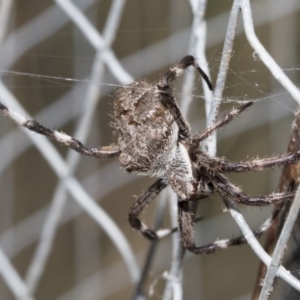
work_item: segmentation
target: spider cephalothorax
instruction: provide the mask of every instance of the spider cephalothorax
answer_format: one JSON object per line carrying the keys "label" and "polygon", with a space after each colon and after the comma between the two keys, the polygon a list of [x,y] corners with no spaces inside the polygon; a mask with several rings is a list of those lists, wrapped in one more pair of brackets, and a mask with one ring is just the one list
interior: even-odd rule
{"label": "spider cephalothorax", "polygon": [[[245,242],[245,240],[239,238],[222,242],[217,242],[201,247],[196,247],[193,235],[193,221],[189,206],[190,201],[196,201],[211,194],[214,188],[223,198],[229,198],[239,203],[250,205],[269,205],[273,203],[289,201],[294,198],[295,193],[274,193],[265,196],[251,197],[243,193],[241,189],[232,184],[222,173],[231,172],[244,172],[254,170],[259,170],[278,165],[295,162],[300,156],[299,152],[285,154],[273,157],[242,162],[229,162],[223,159],[212,157],[198,149],[199,144],[216,130],[229,122],[253,103],[251,102],[241,105],[199,133],[191,136],[189,124],[182,115],[173,95],[171,85],[175,78],[190,66],[194,67],[201,75],[211,90],[212,86],[207,76],[197,64],[194,58],[190,55],[185,57],[176,65],[163,75],[157,84],[151,84],[144,81],[135,82],[118,90],[115,95],[114,106],[114,126],[117,132],[118,139],[117,144],[103,147],[86,148],[82,143],[70,136],[48,128],[35,121],[27,119],[0,103],[0,109],[19,124],[31,130],[47,136],[69,147],[82,154],[99,158],[108,158],[119,157],[120,164],[129,172],[158,177],[155,183],[135,201],[129,212],[129,221],[132,227],[138,230],[149,239],[155,239],[174,231],[172,230],[153,231],[140,221],[139,216],[146,206],[169,184],[178,196],[178,228],[183,246],[195,254],[210,253],[223,248]],[[262,230],[255,233],[261,234]]]}

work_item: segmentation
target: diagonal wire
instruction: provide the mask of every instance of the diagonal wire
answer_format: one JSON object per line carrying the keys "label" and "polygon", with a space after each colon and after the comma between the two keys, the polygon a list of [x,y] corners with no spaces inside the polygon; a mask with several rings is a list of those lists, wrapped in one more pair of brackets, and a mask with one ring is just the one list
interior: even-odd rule
{"label": "diagonal wire", "polygon": [[[226,80],[229,67],[229,63],[232,56],[233,50],[233,44],[236,33],[236,29],[240,12],[240,8],[239,1],[235,0],[233,3],[230,15],[225,38],[219,70],[216,82],[216,86],[214,91],[213,98],[208,117],[207,121],[207,125],[211,125],[214,121],[219,111],[221,103]],[[215,148],[211,150],[211,155],[216,156],[216,144]]]}
{"label": "diagonal wire", "polygon": [[[263,62],[269,69],[277,81],[281,83],[283,87],[287,90],[297,103],[300,104],[300,94],[299,90],[285,74],[261,44],[255,34],[253,24],[250,3],[248,0],[243,0],[241,3],[245,32],[250,44],[260,57]],[[272,290],[275,276],[277,276],[279,271],[282,257],[286,246],[300,209],[300,188],[298,187],[294,201],[290,209],[289,214],[285,222],[281,233],[272,256],[272,258],[263,282],[263,286],[258,300],[267,300]]]}
{"label": "diagonal wire", "polygon": [[[87,38],[91,45],[96,49],[105,48],[105,42],[101,36],[90,22],[74,4],[69,0],[54,0],[63,10],[70,18],[78,28],[82,31],[83,35]],[[122,67],[112,51],[113,50],[106,48],[103,54],[103,58],[107,64],[107,66],[111,72],[120,82],[124,84],[128,84],[134,80],[129,73]]]}
{"label": "diagonal wire", "polygon": [[[30,49],[36,45],[40,43],[49,36],[62,27],[67,23],[65,16],[57,6],[58,5],[52,5],[51,7],[42,12],[38,15],[20,27],[13,31],[5,40],[1,48],[0,53],[0,62],[1,68],[7,69],[11,67],[14,63]],[[86,0],[84,1],[78,1],[78,5],[83,11],[87,10],[94,4],[95,0]],[[18,47],[16,47],[16,40],[18,43]],[[11,51],[12,48],[15,51]]]}
{"label": "diagonal wire", "polygon": [[[277,81],[281,83],[284,88],[289,92],[296,102],[300,103],[300,93],[298,89],[285,74],[265,49],[256,36],[254,31],[253,22],[250,4],[249,0],[241,0],[241,6],[245,31],[248,41],[259,56],[264,64],[266,65]],[[271,291],[275,276],[283,277],[279,273],[281,260],[282,256],[296,219],[300,208],[300,190],[298,187],[296,196],[291,208],[289,215],[285,223],[272,257],[271,261],[268,264],[268,270],[265,277],[262,290],[259,299],[262,300],[267,300]],[[293,286],[299,290],[299,286]],[[256,247],[260,246],[259,243]]]}
{"label": "diagonal wire", "polygon": [[[255,253],[262,261],[265,265],[269,266],[271,261],[271,257],[267,254],[258,241],[254,235],[251,229],[245,220],[243,216],[238,210],[234,202],[228,199],[224,199],[226,205],[231,215],[241,230],[247,242]],[[281,265],[277,273],[277,275],[280,277],[300,292],[300,281],[298,280],[292,275],[283,267]]]}
{"label": "diagonal wire", "polygon": [[[75,133],[75,137],[84,143],[86,140],[92,124],[93,116],[96,110],[101,91],[101,85],[93,84],[96,82],[102,82],[104,73],[103,53],[106,48],[110,47],[114,38],[120,19],[124,4],[124,0],[116,0],[113,1],[104,31],[104,44],[98,50],[95,57],[90,78],[90,83],[86,92],[84,104],[84,109],[78,122]],[[65,188],[65,181],[61,180],[55,190],[54,195],[50,209],[46,219],[45,220],[41,233],[40,241],[37,247],[31,263],[25,277],[29,287],[33,294],[36,289],[42,275],[51,250],[54,239],[67,198],[67,192]],[[69,176],[73,175],[79,163],[81,156],[69,149],[66,160],[69,168],[69,173],[65,179]]]}
{"label": "diagonal wire", "polygon": [[[40,224],[45,220],[50,206],[45,205],[43,208],[32,214],[31,218],[27,218],[17,223],[16,225],[12,226],[0,236],[0,243],[8,257],[12,259],[36,241],[40,235],[40,228],[37,228],[36,224]],[[121,172],[117,172],[114,176],[115,182],[114,186],[110,185],[111,179],[104,176],[113,168],[116,172],[120,166],[117,162],[113,162],[98,169],[84,179],[82,185],[96,198],[101,192],[101,197],[108,195],[115,189],[123,188],[128,184],[132,183],[135,179],[134,177],[124,176]],[[81,207],[74,202],[67,202],[68,208],[60,220],[60,226],[68,222],[78,216],[83,212]],[[12,249],[10,246],[12,240]],[[99,178],[103,179],[99,182]]]}
{"label": "diagonal wire", "polygon": [[262,61],[267,67],[270,71],[274,77],[290,94],[299,105],[300,103],[300,94],[299,90],[285,74],[275,61],[262,45],[258,39],[255,33],[253,25],[253,21],[250,4],[249,0],[240,0],[240,3],[242,11],[244,27],[246,36],[250,44],[256,52]]}
{"label": "diagonal wire", "polygon": [[2,250],[1,246],[0,249],[0,273],[12,292],[18,300],[34,300],[34,298],[30,296],[30,292],[27,286],[23,281],[19,275]]}
{"label": "diagonal wire", "polygon": [[[10,289],[17,299],[22,300],[34,300],[28,287],[22,279],[3,251],[0,246],[0,273],[2,277]],[[7,31],[9,19],[9,16],[11,16],[12,0],[2,0],[0,4],[0,44],[2,47],[2,43]]]}
{"label": "diagonal wire", "polygon": [[[239,212],[236,207],[233,201],[225,199],[225,204],[227,205],[230,212],[232,216],[241,230],[245,238],[252,249],[261,260],[267,265],[269,265],[271,260],[270,256],[265,252],[255,237],[253,233],[246,222],[243,216]],[[224,65],[226,70],[228,70],[229,62],[232,51],[233,40],[235,35],[235,29],[237,24],[240,8],[242,2],[239,0],[235,0],[233,4],[231,15],[229,23],[231,26],[229,34],[227,32],[223,52],[228,57],[224,61]],[[216,87],[216,90],[214,94],[214,99],[216,102],[216,108],[220,105],[222,92],[224,88],[225,84],[226,73],[222,74],[220,66]],[[300,286],[300,282],[282,267],[280,267],[277,274],[279,276],[297,289],[299,290]],[[249,13],[246,6],[246,14],[245,11],[245,6],[243,12],[244,20],[247,13],[246,19],[249,25],[248,16],[249,18]],[[254,30],[253,32],[248,33],[248,39],[253,39]],[[212,109],[210,112],[210,116],[213,116]],[[226,47],[226,43],[230,43],[229,47]],[[222,56],[221,67],[222,65],[223,58]],[[246,31],[246,25],[244,30]],[[250,23],[252,24],[252,19]],[[219,79],[220,77],[225,77]],[[250,6],[247,8],[250,9]],[[245,4],[245,0],[243,3]],[[247,30],[249,30],[248,26]],[[251,14],[250,17],[251,20]]]}
{"label": "diagonal wire", "polygon": [[272,287],[274,280],[275,276],[277,276],[278,271],[280,267],[282,257],[293,228],[296,220],[299,213],[300,207],[300,188],[298,187],[295,198],[289,212],[287,219],[286,219],[282,230],[274,251],[272,255],[272,258],[265,277],[259,300],[268,300],[269,296],[272,291]]}

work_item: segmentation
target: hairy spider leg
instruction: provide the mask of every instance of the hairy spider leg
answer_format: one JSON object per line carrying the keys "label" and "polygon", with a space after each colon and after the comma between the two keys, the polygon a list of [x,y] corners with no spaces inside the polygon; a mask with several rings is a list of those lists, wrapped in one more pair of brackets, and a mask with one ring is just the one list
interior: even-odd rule
{"label": "hairy spider leg", "polygon": [[[225,239],[219,240],[214,242],[197,248],[197,254],[208,254],[213,253],[219,250],[225,249],[232,246],[242,245],[247,243],[247,241],[243,235],[230,239]],[[276,219],[281,211],[282,207],[287,203],[285,202],[277,202],[275,208],[272,213],[272,216],[265,221],[258,229],[253,231],[254,236],[258,238],[259,238],[271,227],[273,223]],[[194,223],[198,221],[198,219],[196,219]],[[189,213],[187,212],[180,212],[183,213]],[[174,229],[173,232],[175,231]]]}
{"label": "hairy spider leg", "polygon": [[197,254],[209,254],[213,253],[218,250],[226,248],[230,246],[238,245],[240,240],[239,239],[233,240],[226,240],[216,241],[213,243],[198,247],[196,245],[194,237],[193,224],[192,216],[190,211],[189,202],[187,201],[179,201],[178,206],[178,219],[179,229],[181,240],[182,245],[191,252]]}
{"label": "hairy spider leg", "polygon": [[[203,246],[197,247],[194,237],[192,214],[190,213],[189,201],[178,201],[178,218],[179,230],[183,246],[193,253],[198,254],[209,254],[214,252],[231,246],[240,245],[247,242],[243,236],[235,238],[222,240]],[[207,174],[217,191],[222,197],[231,199],[236,202],[248,205],[266,206],[275,203],[280,203],[293,200],[295,196],[295,192],[287,193],[275,193],[268,195],[255,197],[251,197],[247,195],[225,178],[223,175],[219,174],[209,175],[207,171]],[[274,215],[266,221],[259,229],[253,232],[258,237],[262,235],[270,226],[276,215]]]}
{"label": "hairy spider leg", "polygon": [[[150,186],[148,190],[140,196],[132,206],[129,213],[128,218],[131,226],[141,232],[149,240],[161,239],[171,234],[179,229],[183,246],[187,248],[190,251],[196,254],[209,254],[232,246],[241,245],[247,243],[246,239],[242,236],[230,239],[219,240],[209,244],[199,247],[196,246],[193,235],[193,224],[203,219],[200,217],[193,219],[189,207],[189,201],[178,201],[178,220],[179,228],[163,229],[156,231],[148,228],[147,225],[140,221],[138,217],[146,208],[158,195],[167,185],[162,179],[158,179],[154,184]],[[267,219],[258,229],[253,232],[256,237],[259,237],[268,229],[279,212],[273,214],[271,218]],[[277,202],[278,198],[275,199]]]}
{"label": "hairy spider leg", "polygon": [[[144,223],[138,218],[139,216],[147,207],[159,194],[159,193],[169,185],[162,179],[158,179],[155,183],[150,186],[143,194],[139,196],[137,200],[132,205],[128,214],[128,219],[131,226],[138,231],[149,240],[154,240],[163,238],[177,231],[178,231],[178,227],[173,228],[169,229],[161,229],[156,231],[151,229]],[[194,219],[195,223],[203,219],[203,217],[198,217]]]}
{"label": "hairy spider leg", "polygon": [[224,173],[235,172],[239,173],[242,172],[255,171],[259,171],[277,166],[280,166],[297,162],[300,158],[300,151],[293,153],[286,153],[275,156],[263,158],[264,159],[255,159],[247,161],[237,161],[231,162],[221,158],[214,158],[209,156],[203,152],[199,152],[196,156],[197,165],[205,168],[211,170],[209,171]]}
{"label": "hairy spider leg", "polygon": [[170,85],[176,78],[182,74],[184,70],[190,66],[194,66],[206,82],[211,91],[212,89],[212,85],[208,77],[204,72],[197,64],[194,57],[190,55],[183,58],[179,63],[168,71],[163,76],[159,81],[157,85],[158,91],[160,93],[162,102],[171,113],[179,127],[179,136],[183,139],[190,137],[190,127],[188,123],[182,115],[180,110],[172,94],[171,86]]}
{"label": "hairy spider leg", "polygon": [[26,128],[32,131],[48,137],[54,140],[59,143],[64,145],[70,148],[83,155],[90,156],[102,159],[107,158],[112,158],[120,156],[120,151],[117,145],[111,145],[103,147],[96,147],[88,148],[84,146],[81,142],[66,134],[65,133],[50,129],[34,120],[29,120],[13,110],[0,103],[0,109],[4,111],[4,115],[7,115],[14,120],[17,124]]}
{"label": "hairy spider leg", "polygon": [[238,107],[237,108],[232,110],[231,112],[226,114],[222,117],[214,122],[214,123],[203,130],[196,134],[191,138],[190,139],[190,143],[193,145],[198,146],[199,143],[204,140],[208,137],[215,131],[223,126],[227,124],[242,113],[245,109],[254,104],[250,100],[249,102],[242,104]]}
{"label": "hairy spider leg", "polygon": [[[141,232],[146,238],[150,240],[154,240],[162,237],[160,233],[156,231],[149,229],[146,224],[143,223],[138,217],[142,212],[157,196],[164,188],[168,185],[166,181],[162,179],[158,179],[155,183],[150,186],[147,191],[146,191],[135,201],[131,207],[128,215],[128,219],[131,226]],[[168,234],[170,231],[168,229]]]}
{"label": "hairy spider leg", "polygon": [[167,72],[166,72],[160,80],[158,84],[162,89],[165,87],[169,87],[172,82],[179,76],[183,73],[184,70],[191,66],[193,66],[199,73],[203,78],[211,91],[213,88],[211,81],[205,73],[196,62],[195,58],[191,55],[188,55],[181,59],[181,60],[178,64],[173,67]]}
{"label": "hairy spider leg", "polygon": [[[188,204],[186,201],[181,201],[178,206],[178,216],[179,230],[181,233],[181,241],[184,247],[195,254],[210,254],[215,252],[221,250],[228,248],[232,246],[242,245],[248,243],[244,236],[240,236],[235,238],[218,240],[209,244],[204,245],[199,247],[196,246],[195,241],[193,235],[193,222]],[[273,221],[273,216],[264,222],[257,230],[253,231],[253,233],[258,239],[265,232],[269,229]]]}
{"label": "hairy spider leg", "polygon": [[219,173],[214,173],[212,176],[210,172],[207,172],[206,176],[207,175],[216,189],[219,194],[223,197],[228,198],[238,203],[253,206],[267,206],[279,202],[285,202],[293,200],[295,196],[295,192],[285,193],[273,193],[268,195],[253,197],[247,195],[239,188],[230,182],[226,177]]}
{"label": "hairy spider leg", "polygon": [[[179,229],[183,245],[189,250],[197,254],[209,254],[232,246],[241,245],[247,243],[247,242],[243,235],[235,238],[219,240],[209,244],[200,247],[196,247],[193,236],[193,224],[203,219],[202,217],[198,217],[193,220],[189,208],[189,201],[180,201],[178,204],[178,220],[179,228],[163,229],[156,231],[148,228],[147,225],[140,221],[138,217],[146,208],[158,195],[167,185],[162,179],[159,179],[144,193],[135,201],[130,210],[128,217],[131,226],[139,231],[149,240],[154,240],[163,238],[175,232]],[[274,218],[278,215],[276,214],[264,222],[259,229],[253,232],[256,237],[260,237],[270,226]]]}

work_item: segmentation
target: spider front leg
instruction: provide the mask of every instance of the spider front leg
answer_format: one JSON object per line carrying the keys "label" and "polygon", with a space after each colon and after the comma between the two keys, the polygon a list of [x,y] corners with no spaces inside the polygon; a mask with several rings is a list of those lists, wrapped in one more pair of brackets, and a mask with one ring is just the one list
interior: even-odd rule
{"label": "spider front leg", "polygon": [[199,73],[205,81],[211,91],[213,88],[212,83],[208,77],[205,73],[196,62],[195,58],[191,55],[187,55],[176,65],[169,70],[171,71],[166,72],[159,82],[158,85],[161,89],[169,88],[171,83],[175,80],[175,78],[181,75],[185,69],[186,69],[191,66],[193,66]]}
{"label": "spider front leg", "polygon": [[81,142],[70,136],[64,133],[53,130],[50,129],[34,120],[29,120],[23,116],[19,114],[13,110],[0,103],[0,109],[3,110],[4,114],[7,115],[15,121],[19,125],[39,134],[44,135],[52,139],[61,144],[65,145],[79,153],[83,155],[90,156],[98,158],[111,158],[118,157],[121,153],[119,148],[117,145],[113,145],[102,147],[96,147],[88,148],[84,146]]}
{"label": "spider front leg", "polygon": [[209,126],[204,130],[196,134],[189,140],[190,144],[194,146],[194,147],[198,147],[199,143],[204,140],[212,134],[213,132],[227,124],[242,113],[245,109],[254,104],[250,101],[241,105],[237,108],[232,110],[230,113],[226,114],[221,118],[217,120],[212,124]]}
{"label": "spider front leg", "polygon": [[179,63],[168,71],[163,76],[159,81],[157,85],[158,91],[160,95],[163,105],[170,111],[178,125],[179,129],[180,136],[184,139],[190,137],[190,127],[188,123],[182,115],[180,110],[172,94],[171,85],[175,78],[181,75],[185,69],[192,65],[200,74],[203,78],[207,84],[210,90],[212,90],[212,85],[208,77],[196,62],[194,56],[188,55],[183,58]]}

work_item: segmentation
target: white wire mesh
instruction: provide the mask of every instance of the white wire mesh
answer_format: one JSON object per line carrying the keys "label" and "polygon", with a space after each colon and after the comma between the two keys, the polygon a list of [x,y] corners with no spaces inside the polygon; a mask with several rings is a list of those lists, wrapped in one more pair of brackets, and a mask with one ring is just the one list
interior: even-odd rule
{"label": "white wire mesh", "polygon": [[[281,151],[285,150],[293,107],[292,102],[280,102],[279,98],[292,98],[300,103],[299,89],[293,84],[260,43],[254,32],[250,4],[248,0],[225,1],[221,4],[217,1],[171,1],[158,4],[116,0],[111,2],[57,0],[38,7],[34,1],[27,2],[27,11],[32,6],[33,13],[26,14],[27,20],[20,17],[23,8],[21,3],[2,0],[0,31],[2,80],[0,87],[0,97],[2,101],[22,114],[29,115],[18,102],[17,98],[31,111],[38,111],[37,119],[57,128],[65,127],[79,139],[88,143],[109,144],[111,140],[107,124],[105,96],[118,86],[153,73],[157,76],[187,53],[195,55],[203,69],[217,79],[213,97],[204,86],[205,105],[201,105],[202,117],[206,111],[208,125],[217,116],[221,102],[256,99],[259,109],[238,119],[238,125],[217,137],[219,141],[234,139],[239,132],[245,140],[246,133],[263,125],[281,122],[284,117],[289,117],[284,126]],[[24,130],[29,139],[25,139],[18,129],[8,129],[12,122],[1,117],[0,163],[2,199],[1,209],[6,221],[2,224],[0,272],[4,281],[0,290],[1,299],[84,299],[123,299],[135,294],[135,298],[192,299],[234,299],[251,292],[254,280],[255,268],[245,280],[249,283],[243,291],[236,287],[236,280],[230,285],[224,276],[234,278],[233,267],[240,260],[250,259],[244,249],[226,250],[235,254],[221,254],[205,257],[185,254],[178,241],[178,234],[172,237],[173,251],[167,240],[157,243],[145,259],[148,244],[126,224],[126,213],[129,208],[132,194],[138,194],[149,185],[149,181],[138,179],[119,170],[116,162],[104,162],[99,166],[68,151],[65,161],[49,141]],[[63,36],[74,24],[91,46],[86,57],[74,57],[82,63],[86,80],[49,72],[55,70],[48,66],[44,68],[39,65],[25,67],[28,60],[42,56],[49,60],[53,55],[55,68],[64,73],[58,60],[62,58],[63,64],[72,58],[72,50],[57,56],[49,50],[44,52],[38,47],[49,49],[68,47],[62,39],[52,44],[52,36]],[[87,223],[93,218],[100,227],[99,234],[101,242],[97,246],[101,267],[92,267],[78,277],[71,258],[74,252],[59,239],[71,241],[70,232],[80,217]],[[264,251],[253,235],[242,214],[230,203],[230,212],[256,254],[267,265],[271,264],[267,276],[267,283],[260,299],[266,299],[275,276],[279,276],[300,291],[299,282],[279,265],[289,232],[284,230],[281,235],[286,239],[279,243],[272,260]],[[246,36],[254,50],[253,61],[260,60],[285,90],[268,91],[262,78],[252,81],[233,62],[242,50],[233,48],[233,41],[243,31],[242,26],[237,26],[240,13]],[[262,0],[252,2],[254,24],[263,26],[293,14],[299,14],[300,4],[282,6]],[[181,97],[183,111],[186,115],[199,99],[197,75],[190,71],[184,76]],[[226,217],[217,213],[215,218],[200,223],[195,230],[201,234],[199,243],[222,236]],[[27,84],[30,76],[33,84],[38,84],[37,98],[28,103],[26,91],[18,84]],[[64,88],[65,93],[54,91],[49,102],[58,99],[42,111],[42,95],[48,99],[47,91],[51,86]],[[190,115],[193,128],[204,128],[198,107]],[[216,155],[216,135],[204,145],[211,155]],[[176,224],[175,200],[173,195],[170,199],[171,223]],[[36,157],[40,154],[25,155],[33,144],[44,157],[46,164]],[[174,19],[177,27],[168,35],[168,23],[163,22],[167,16]],[[271,101],[280,108],[269,116],[267,110]],[[291,227],[298,211],[293,209],[294,216],[287,219],[286,227]],[[76,259],[89,261],[89,253],[85,250]],[[104,127],[100,142],[94,126]],[[267,192],[254,185],[253,189],[246,187],[257,194]],[[222,57],[216,48],[225,40]],[[227,73],[241,80],[242,84],[232,82]],[[208,60],[205,55],[205,44],[212,50]],[[40,170],[37,160],[48,175],[36,175]],[[25,203],[33,209],[26,209],[26,213],[18,212]],[[248,48],[248,43],[239,36],[237,42]],[[254,151],[266,154],[255,141]],[[94,225],[88,224],[82,234],[87,235]],[[149,260],[140,272],[138,261]],[[220,257],[229,262],[230,268],[220,272],[229,263],[220,263]],[[257,214],[265,219],[269,212],[263,210]],[[243,84],[249,89],[257,89],[258,93],[244,91]],[[91,14],[96,12],[98,20],[93,24]],[[220,294],[208,287],[219,285]],[[227,92],[228,88],[238,89],[238,94]],[[75,131],[67,124],[75,119]],[[157,224],[167,217],[161,213]],[[273,5],[272,14],[267,14],[269,5]],[[209,214],[209,206],[200,207]],[[147,30],[154,34],[147,40]],[[31,202],[30,195],[35,195],[37,200]],[[297,60],[291,67],[296,72]],[[30,177],[19,181],[17,176]],[[230,235],[234,224],[225,233]],[[28,166],[20,169],[18,162]],[[54,180],[51,168],[59,180]],[[69,194],[81,208],[69,199]],[[93,199],[100,199],[101,203],[97,205]],[[258,76],[266,70],[260,72],[253,67]],[[236,278],[242,277],[237,269]],[[68,62],[66,69],[73,68]],[[220,203],[215,208],[220,212]],[[112,240],[112,244],[107,240],[106,235]],[[29,185],[31,175],[34,181]],[[298,206],[299,198],[293,205]],[[234,145],[226,148],[234,150]]]}

